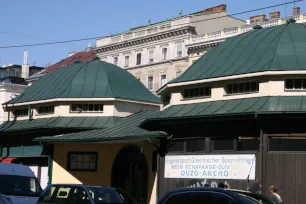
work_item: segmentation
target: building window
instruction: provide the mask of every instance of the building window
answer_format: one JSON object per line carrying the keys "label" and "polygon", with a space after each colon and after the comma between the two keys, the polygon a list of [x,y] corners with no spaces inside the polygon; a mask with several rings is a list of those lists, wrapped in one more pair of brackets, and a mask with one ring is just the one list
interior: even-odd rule
{"label": "building window", "polygon": [[103,104],[72,104],[71,107],[71,112],[81,113],[82,112],[103,112]]}
{"label": "building window", "polygon": [[129,56],[125,56],[125,67],[129,67]]}
{"label": "building window", "polygon": [[149,53],[149,61],[150,63],[154,62],[154,50],[150,50]]}
{"label": "building window", "polygon": [[237,140],[233,139],[214,139],[212,140],[213,142],[213,150],[216,151],[234,151],[235,149],[235,141]]}
{"label": "building window", "polygon": [[286,79],[285,84],[285,89],[288,90],[306,90],[306,79]]}
{"label": "building window", "polygon": [[149,90],[153,90],[153,76],[149,76],[148,79],[148,88]]}
{"label": "building window", "polygon": [[184,92],[184,98],[187,99],[193,98],[206,97],[210,97],[211,95],[211,87],[199,87],[201,88],[185,89]]}
{"label": "building window", "polygon": [[306,149],[306,137],[270,137],[269,140],[269,151],[303,151],[303,153]]}
{"label": "building window", "polygon": [[177,57],[182,57],[182,43],[177,43]]}
{"label": "building window", "polygon": [[205,139],[197,139],[193,140],[187,140],[186,143],[186,148],[187,152],[194,152],[205,151]]}
{"label": "building window", "polygon": [[161,86],[164,87],[162,86],[166,85],[167,81],[167,79],[166,75],[161,75]]}
{"label": "building window", "polygon": [[138,53],[136,59],[136,65],[140,65],[141,63],[141,53]]}
{"label": "building window", "polygon": [[175,141],[171,141],[168,149],[168,152],[184,152],[185,150],[185,144],[184,140],[173,140]]}
{"label": "building window", "polygon": [[29,112],[29,109],[27,108],[21,108],[14,111],[14,116],[17,117],[23,117],[28,116]]}
{"label": "building window", "polygon": [[97,167],[98,155],[96,152],[68,152],[68,170],[73,171],[97,171]]}
{"label": "building window", "polygon": [[259,148],[260,142],[259,138],[253,137],[241,137],[240,136],[238,145],[239,151],[259,151]]}
{"label": "building window", "polygon": [[228,95],[239,94],[254,93],[259,92],[259,82],[247,82],[245,83],[241,83],[229,84],[227,85],[227,89],[226,91]]}
{"label": "building window", "polygon": [[49,105],[51,106],[45,106],[39,107],[38,112],[39,115],[48,114],[54,114],[54,110],[55,106],[53,105]]}
{"label": "building window", "polygon": [[113,58],[113,63],[114,65],[118,65],[118,57],[117,56]]}
{"label": "building window", "polygon": [[166,60],[167,58],[167,48],[162,48],[162,60]]}

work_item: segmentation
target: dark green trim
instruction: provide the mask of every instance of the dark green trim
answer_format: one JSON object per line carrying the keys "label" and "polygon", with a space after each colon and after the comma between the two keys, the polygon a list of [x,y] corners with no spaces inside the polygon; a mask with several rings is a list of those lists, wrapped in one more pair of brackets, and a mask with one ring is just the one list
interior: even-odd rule
{"label": "dark green trim", "polygon": [[146,135],[132,136],[128,136],[113,138],[101,138],[85,139],[79,138],[81,139],[62,139],[49,137],[45,139],[43,138],[37,138],[33,141],[37,141],[49,143],[63,143],[68,142],[66,143],[77,142],[81,142],[79,143],[88,142],[96,142],[111,141],[115,141],[130,140],[134,140],[141,139],[145,140],[148,138],[163,138],[167,136],[166,134],[155,135],[151,134],[153,135]]}

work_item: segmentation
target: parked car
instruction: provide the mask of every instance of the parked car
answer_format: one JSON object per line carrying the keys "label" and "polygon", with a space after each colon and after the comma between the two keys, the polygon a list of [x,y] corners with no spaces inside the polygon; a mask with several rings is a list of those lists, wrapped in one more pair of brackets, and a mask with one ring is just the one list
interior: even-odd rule
{"label": "parked car", "polygon": [[244,196],[249,199],[254,199],[258,201],[263,204],[276,204],[276,203],[263,195],[249,192],[250,191],[246,191],[231,189],[227,189],[227,190],[238,194]]}
{"label": "parked car", "polygon": [[158,203],[159,204],[215,204],[260,204],[261,202],[257,200],[250,197],[243,196],[237,193],[228,190],[217,188],[179,188],[181,189],[177,189],[167,192],[164,196]]}
{"label": "parked car", "polygon": [[95,186],[78,184],[52,184],[47,187],[43,192],[37,202],[37,204],[79,204],[121,204],[119,203],[126,204],[136,204],[136,202],[124,191],[120,189],[116,188],[99,186]]}
{"label": "parked car", "polygon": [[36,203],[39,197],[41,190],[42,190],[40,185],[32,170],[27,166],[22,165],[18,164],[10,164],[0,163],[0,203],[11,204],[32,204]]}

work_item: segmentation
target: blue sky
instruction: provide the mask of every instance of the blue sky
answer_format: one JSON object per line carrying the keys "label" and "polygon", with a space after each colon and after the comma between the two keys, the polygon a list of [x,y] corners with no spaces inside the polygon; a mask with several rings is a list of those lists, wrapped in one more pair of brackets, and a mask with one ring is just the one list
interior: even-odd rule
{"label": "blue sky", "polygon": [[[286,2],[286,0],[194,0],[190,1],[182,0],[156,0],[152,1],[142,0],[114,0],[110,1],[104,0],[54,0],[50,1],[36,0],[0,0],[0,47],[3,46],[40,43],[92,37],[103,36],[120,32],[125,31],[134,26],[146,25],[150,17],[152,23],[178,16],[181,9],[186,14],[202,10],[209,7],[221,4],[227,4],[227,8],[228,14],[239,12]],[[62,44],[22,48],[0,49],[0,65],[11,63],[20,65],[23,61],[23,51],[27,49],[29,52],[29,62],[31,66],[35,62],[38,67],[50,63],[55,63],[60,60],[67,57],[69,52],[84,50],[88,43],[95,44],[95,40],[65,44]],[[236,17],[246,19],[250,16],[264,13],[268,16],[269,12],[274,11],[280,11],[283,17],[285,14],[285,6],[274,8],[241,15]],[[301,12],[306,12],[306,1],[295,4],[301,7]],[[291,15],[292,11],[293,5],[287,5],[287,15]],[[19,36],[22,35],[45,39],[43,40]],[[18,35],[7,34],[12,33]]]}

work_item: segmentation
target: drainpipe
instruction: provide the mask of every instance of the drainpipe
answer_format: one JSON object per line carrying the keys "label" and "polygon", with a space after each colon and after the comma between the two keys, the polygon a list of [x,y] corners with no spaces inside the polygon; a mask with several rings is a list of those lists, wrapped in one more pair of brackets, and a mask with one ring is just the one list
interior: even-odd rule
{"label": "drainpipe", "polygon": [[260,171],[260,182],[263,187],[263,184],[264,180],[263,182],[264,175],[263,177],[264,171],[264,165],[265,167],[264,162],[265,162],[264,155],[265,154],[264,151],[265,151],[264,146],[264,138],[265,140],[264,136],[265,136],[260,124],[260,122],[257,112],[255,112],[255,118],[260,129],[260,162],[261,166]]}

